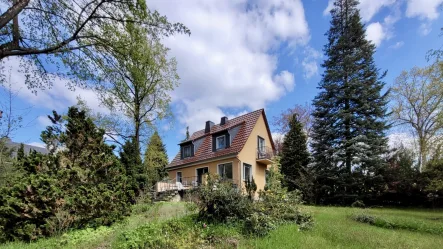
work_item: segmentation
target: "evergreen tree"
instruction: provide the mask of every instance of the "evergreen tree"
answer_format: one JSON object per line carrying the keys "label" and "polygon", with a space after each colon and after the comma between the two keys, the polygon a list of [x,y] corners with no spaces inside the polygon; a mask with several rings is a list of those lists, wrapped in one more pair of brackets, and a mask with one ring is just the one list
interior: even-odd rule
{"label": "evergreen tree", "polygon": [[286,135],[284,140],[281,159],[281,171],[284,176],[284,184],[290,191],[298,189],[303,193],[305,199],[308,200],[312,197],[312,175],[309,171],[308,165],[310,161],[310,156],[307,147],[307,137],[303,129],[303,125],[298,118],[298,114],[294,114],[290,119],[289,126],[289,131]]}
{"label": "evergreen tree", "polygon": [[122,148],[122,150],[120,153],[120,160],[122,164],[125,169],[128,180],[128,184],[131,191],[134,197],[131,202],[135,203],[135,197],[139,196],[146,186],[148,180],[146,172],[144,169],[143,164],[139,155],[138,147],[134,138],[131,140],[127,140]]}
{"label": "evergreen tree", "polygon": [[382,80],[387,73],[380,73],[374,62],[375,45],[365,39],[365,29],[361,21],[357,0],[337,0],[331,12],[332,17],[330,30],[326,34],[328,38],[328,43],[324,49],[327,58],[322,65],[325,69],[322,80],[319,85],[320,92],[314,100],[315,111],[312,137],[313,141],[312,146],[317,178],[317,200],[341,202],[367,195],[377,194],[384,183],[379,173],[385,165],[382,156],[387,150],[387,139],[384,132],[389,128],[384,119],[387,109],[387,93],[382,95],[380,92],[385,84]]}
{"label": "evergreen tree", "polygon": [[17,151],[17,160],[23,160],[25,156],[24,145],[25,144],[21,143],[19,149]]}
{"label": "evergreen tree", "polygon": [[156,130],[151,137],[145,153],[145,161],[144,161],[146,169],[147,169],[150,186],[151,186],[160,180],[167,176],[166,167],[168,164],[168,157],[166,153],[166,149],[157,131]]}

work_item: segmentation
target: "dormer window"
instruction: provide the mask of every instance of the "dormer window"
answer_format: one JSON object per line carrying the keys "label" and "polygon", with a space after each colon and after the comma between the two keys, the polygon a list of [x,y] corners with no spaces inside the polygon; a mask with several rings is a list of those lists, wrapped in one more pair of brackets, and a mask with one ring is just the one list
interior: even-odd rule
{"label": "dormer window", "polygon": [[220,136],[216,137],[216,148],[217,150],[222,149],[224,149],[226,146],[226,136],[224,135],[222,136]]}
{"label": "dormer window", "polygon": [[192,153],[191,148],[192,145],[186,145],[188,146],[184,146],[183,149],[183,156],[184,158],[191,157]]}

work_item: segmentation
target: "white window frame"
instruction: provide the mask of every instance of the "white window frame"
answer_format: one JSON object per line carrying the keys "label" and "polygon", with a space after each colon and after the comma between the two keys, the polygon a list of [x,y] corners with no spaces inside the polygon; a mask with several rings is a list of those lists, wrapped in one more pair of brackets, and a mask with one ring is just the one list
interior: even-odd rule
{"label": "white window frame", "polygon": [[[176,174],[176,182],[179,182],[181,183],[183,179],[183,176],[182,171],[177,171]],[[180,172],[180,182],[179,180],[179,175],[178,177],[179,174]]]}
{"label": "white window frame", "polygon": [[[258,141],[258,146],[259,144],[258,148],[259,146],[258,150],[262,153],[265,152],[266,142],[266,141],[263,137],[259,136],[257,137]],[[263,145],[261,147],[260,144],[261,139],[263,141]]]}
{"label": "white window frame", "polygon": [[[217,136],[216,139],[215,143],[216,141],[216,150],[222,149],[226,148],[226,136],[224,135],[220,136]],[[220,138],[223,138],[224,142],[224,146],[223,147],[219,147],[218,139]]]}
{"label": "white window frame", "polygon": [[234,165],[232,161],[231,162],[227,162],[221,163],[217,165],[217,174],[221,177],[223,176],[220,173],[220,166],[223,165],[227,164],[231,164],[232,174],[232,178],[229,178],[225,177],[222,179],[226,179],[233,180],[234,178]]}
{"label": "white window frame", "polygon": [[[191,146],[193,145],[186,145],[188,146],[183,146],[183,158],[187,158],[192,156],[192,150]],[[189,146],[189,156],[186,155],[186,148],[188,148]]]}
{"label": "white window frame", "polygon": [[246,180],[245,174],[246,172],[246,168],[249,168],[249,174],[250,172],[249,178],[250,182],[252,179],[252,175],[253,177],[252,170],[252,166],[251,164],[243,163],[243,175],[242,177],[245,182]]}

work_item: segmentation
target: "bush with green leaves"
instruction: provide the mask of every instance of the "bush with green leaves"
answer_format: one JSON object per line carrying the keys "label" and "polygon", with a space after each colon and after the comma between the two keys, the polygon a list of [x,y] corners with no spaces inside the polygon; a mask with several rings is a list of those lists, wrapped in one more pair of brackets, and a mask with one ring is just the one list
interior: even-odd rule
{"label": "bush with green leaves", "polygon": [[242,194],[241,190],[233,186],[232,182],[223,181],[216,175],[208,175],[206,184],[204,184],[194,192],[193,200],[197,206],[200,220],[212,222],[225,222],[231,219],[245,219],[251,212],[252,205],[250,200]]}
{"label": "bush with green leaves", "polygon": [[301,195],[297,192],[289,192],[279,184],[275,182],[269,185],[268,190],[259,192],[259,200],[253,201],[250,197],[249,192],[245,194],[230,183],[220,181],[218,177],[213,175],[209,175],[207,182],[194,192],[194,197],[190,199],[195,202],[199,212],[198,213],[199,220],[216,224],[218,223],[241,222],[243,226],[243,232],[248,235],[263,236],[267,234],[278,225],[287,222],[294,222],[299,225],[300,229],[309,229],[313,224],[313,220],[311,215],[302,211],[299,207],[301,203]]}

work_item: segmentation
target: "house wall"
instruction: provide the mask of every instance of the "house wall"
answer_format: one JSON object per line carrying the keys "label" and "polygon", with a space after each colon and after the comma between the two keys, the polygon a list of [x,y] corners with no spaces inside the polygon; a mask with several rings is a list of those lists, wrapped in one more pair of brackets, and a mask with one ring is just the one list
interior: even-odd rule
{"label": "house wall", "polygon": [[206,163],[201,163],[194,165],[185,167],[180,169],[176,169],[168,170],[169,178],[172,179],[176,179],[176,173],[178,172],[182,172],[182,175],[183,181],[195,181],[196,179],[197,174],[196,169],[204,167],[208,167],[210,175],[211,174],[218,174],[218,165],[221,164],[232,162],[233,166],[233,181],[238,184],[239,184],[240,176],[239,161],[236,157],[232,157],[227,159],[219,160]]}
{"label": "house wall", "polygon": [[243,163],[246,163],[252,165],[252,173],[255,182],[257,186],[257,190],[263,190],[265,185],[265,172],[268,167],[267,165],[256,162],[257,155],[258,141],[258,136],[259,136],[265,139],[265,146],[272,148],[271,142],[271,138],[267,130],[263,114],[261,114],[249,137],[246,142],[244,147],[237,157],[241,160],[240,175],[243,176]]}

